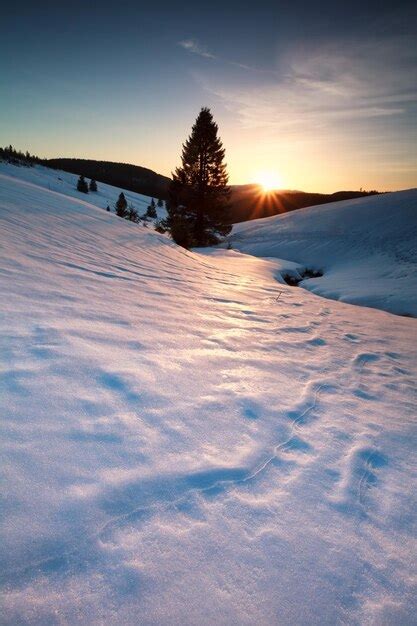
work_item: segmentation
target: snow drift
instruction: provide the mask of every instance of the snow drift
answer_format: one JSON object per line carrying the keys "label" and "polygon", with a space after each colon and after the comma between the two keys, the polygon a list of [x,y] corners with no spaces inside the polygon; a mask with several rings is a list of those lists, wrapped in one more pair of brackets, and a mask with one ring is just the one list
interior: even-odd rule
{"label": "snow drift", "polygon": [[1,401],[2,513],[0,561],[3,624],[133,625],[138,624],[270,624],[291,625],[354,624],[412,624],[415,614],[415,547],[416,475],[413,460],[416,444],[414,413],[416,368],[415,320],[328,300],[276,282],[282,263],[226,251],[205,256],[181,250],[166,238],[90,205],[91,199],[50,190],[58,173],[37,172],[37,183],[21,180],[27,170],[4,167],[0,180]]}
{"label": "snow drift", "polygon": [[264,257],[276,257],[299,263],[301,271],[305,267],[321,270],[324,276],[304,281],[301,286],[325,297],[386,310],[397,314],[417,316],[417,190],[409,190],[307,208],[279,216],[244,223],[234,226],[232,241],[235,248],[246,253]]}

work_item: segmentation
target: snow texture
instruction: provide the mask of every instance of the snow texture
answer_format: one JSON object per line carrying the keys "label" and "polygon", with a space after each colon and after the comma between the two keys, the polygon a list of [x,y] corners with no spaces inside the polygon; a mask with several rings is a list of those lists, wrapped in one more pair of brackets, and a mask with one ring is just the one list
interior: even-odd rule
{"label": "snow texture", "polygon": [[[65,194],[54,189],[57,171],[0,166],[1,403],[2,509],[0,582],[2,597],[2,625],[118,625],[155,624],[404,625],[416,623],[416,481],[415,448],[416,319],[330,300],[276,281],[289,263],[222,250],[199,254],[176,247],[168,238],[92,206],[93,194],[81,197],[68,182]],[[400,209],[413,194],[392,194],[364,201]],[[397,220],[391,220],[385,238],[396,232]],[[410,309],[417,296],[408,289]],[[273,245],[265,233],[269,256]]]}
{"label": "snow texture", "polygon": [[[128,205],[133,205],[138,212],[140,217],[144,215],[151,201],[151,197],[115,187],[101,182],[97,182],[98,191],[86,193],[76,191],[77,182],[79,177],[70,173],[58,170],[54,170],[38,165],[34,167],[20,166],[12,166],[5,162],[0,162],[0,174],[2,173],[22,181],[25,181],[52,191],[85,201],[92,205],[106,210],[109,205],[111,212],[115,213],[115,204],[121,191],[125,195]],[[156,206],[157,218],[162,219],[166,217],[166,212],[165,208],[160,208]],[[89,183],[89,178],[85,177],[86,182]],[[153,224],[149,219],[149,227]]]}
{"label": "snow texture", "polygon": [[[276,257],[297,262],[300,269],[307,268],[323,271],[324,276],[303,281],[301,286],[325,297],[390,311],[396,314],[417,316],[417,189],[311,207],[282,215],[239,224],[233,228],[232,246],[243,252],[263,257]],[[285,262],[281,265],[285,271]]]}

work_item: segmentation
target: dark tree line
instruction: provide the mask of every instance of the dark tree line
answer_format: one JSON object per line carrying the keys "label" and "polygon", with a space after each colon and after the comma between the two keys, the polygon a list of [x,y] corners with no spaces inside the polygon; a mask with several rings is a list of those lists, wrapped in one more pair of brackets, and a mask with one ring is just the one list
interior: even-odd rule
{"label": "dark tree line", "polygon": [[28,150],[24,152],[16,149],[11,145],[4,148],[0,147],[0,160],[3,160],[13,164],[31,166],[36,163],[43,164],[44,160],[35,155],[30,154]]}
{"label": "dark tree line", "polygon": [[93,179],[100,182],[109,184],[116,187],[142,194],[147,196],[161,198],[166,201],[168,194],[169,178],[161,175],[147,168],[131,164],[85,159],[58,158],[56,159],[48,159],[43,163],[49,167],[61,170]]}

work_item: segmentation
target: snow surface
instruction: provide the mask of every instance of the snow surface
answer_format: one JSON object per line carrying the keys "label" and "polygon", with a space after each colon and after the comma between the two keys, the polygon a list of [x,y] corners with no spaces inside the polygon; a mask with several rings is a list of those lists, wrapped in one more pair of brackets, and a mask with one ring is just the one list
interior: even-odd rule
{"label": "snow surface", "polygon": [[[106,210],[107,206],[110,206],[112,212],[115,212],[114,206],[122,190],[125,195],[128,205],[132,204],[137,210],[140,216],[145,213],[151,201],[151,197],[140,194],[106,184],[99,181],[97,182],[98,192],[90,192],[87,194],[77,191],[76,187],[79,176],[73,174],[37,165],[33,167],[21,166],[15,166],[6,162],[0,161],[0,172],[7,175],[65,195],[85,201],[95,206]],[[166,212],[165,208],[156,207],[158,220],[166,217]],[[149,219],[149,226],[152,226],[152,221]],[[88,183],[90,179],[86,177]]]}
{"label": "snow surface", "polygon": [[[234,247],[243,252],[262,257],[276,257],[298,263],[299,267],[324,271],[323,277],[303,281],[302,286],[325,297],[386,310],[397,314],[417,316],[417,189],[362,198],[307,208],[282,215],[235,225],[231,240]],[[285,262],[281,261],[281,267],[285,271]]]}
{"label": "snow surface", "polygon": [[220,250],[203,255],[178,249],[169,239],[88,204],[93,195],[79,200],[48,189],[46,169],[35,183],[23,180],[26,168],[14,168],[14,176],[0,173],[1,407],[2,500],[1,561],[2,624],[128,625],[147,624],[412,625],[416,615],[416,467],[415,462],[416,320],[330,300],[277,282],[283,263]]}

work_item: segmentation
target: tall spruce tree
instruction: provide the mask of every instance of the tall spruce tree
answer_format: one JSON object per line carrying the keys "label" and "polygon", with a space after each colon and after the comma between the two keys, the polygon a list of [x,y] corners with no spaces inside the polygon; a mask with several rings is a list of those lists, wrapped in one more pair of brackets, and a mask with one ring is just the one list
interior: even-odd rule
{"label": "tall spruce tree", "polygon": [[183,145],[182,156],[182,166],[176,169],[169,189],[168,222],[172,238],[180,245],[186,247],[211,245],[219,242],[219,238],[230,233],[229,202],[230,191],[227,185],[228,177],[224,160],[225,152],[218,134],[218,126],[214,121],[209,108],[203,107],[200,112],[192,129],[191,135]]}

